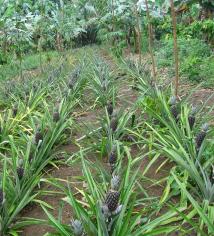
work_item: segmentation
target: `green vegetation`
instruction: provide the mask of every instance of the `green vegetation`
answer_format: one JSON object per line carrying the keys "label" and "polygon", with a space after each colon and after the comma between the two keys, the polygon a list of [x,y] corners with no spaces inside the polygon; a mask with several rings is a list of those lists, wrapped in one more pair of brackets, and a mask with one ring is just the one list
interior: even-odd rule
{"label": "green vegetation", "polygon": [[[203,86],[212,87],[214,82],[214,76],[213,78],[214,72],[213,70],[214,66],[214,59],[211,47],[202,41],[197,39],[193,39],[179,38],[178,43],[179,50],[180,66],[180,72],[183,77],[188,81],[195,83],[203,83]],[[173,68],[173,43],[172,38],[159,43],[162,44],[156,52],[158,66],[161,68],[168,68],[171,73]]]}
{"label": "green vegetation", "polygon": [[[0,65],[0,80],[5,80],[10,79],[16,77],[19,73],[20,68],[19,67],[19,62],[16,60],[12,59],[6,64]],[[31,55],[26,55],[23,60],[22,68],[23,72],[24,73],[29,71],[33,73],[33,71],[34,69],[36,74],[40,68],[40,55],[35,53]],[[42,53],[41,57],[41,61],[43,65],[43,66],[47,66],[49,63],[53,63],[50,60],[56,61],[60,56],[56,51],[50,51]]]}
{"label": "green vegetation", "polygon": [[197,1],[157,0],[112,0],[108,1],[102,0],[36,0],[0,0],[0,195],[0,235],[87,236],[193,235],[202,236],[214,236],[214,184],[213,113],[214,59],[213,51],[214,39],[214,3],[210,0]]}

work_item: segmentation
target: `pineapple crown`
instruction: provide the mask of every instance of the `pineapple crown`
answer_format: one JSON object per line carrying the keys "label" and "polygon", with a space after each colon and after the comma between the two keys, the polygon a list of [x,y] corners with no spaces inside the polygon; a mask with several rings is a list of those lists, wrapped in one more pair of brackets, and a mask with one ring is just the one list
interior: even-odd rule
{"label": "pineapple crown", "polygon": [[117,175],[113,175],[111,181],[111,188],[112,190],[116,190],[117,191],[119,189],[120,185],[120,177]]}
{"label": "pineapple crown", "polygon": [[13,105],[12,109],[15,110],[19,109],[18,108],[18,105],[16,104],[14,105]]}
{"label": "pineapple crown", "polygon": [[18,162],[18,166],[22,167],[24,162],[23,163],[23,159],[19,159]]}
{"label": "pineapple crown", "polygon": [[113,143],[111,152],[116,152],[117,150],[117,146],[118,145],[114,144]]}
{"label": "pineapple crown", "polygon": [[54,112],[59,112],[59,110],[60,104],[58,102],[53,109]]}
{"label": "pineapple crown", "polygon": [[208,123],[204,123],[201,127],[201,130],[205,132],[207,132],[209,127]]}
{"label": "pineapple crown", "polygon": [[115,211],[111,212],[106,204],[102,204],[101,206],[101,210],[105,218],[107,218],[113,215],[117,215],[121,212],[123,205],[118,205]]}
{"label": "pineapple crown", "polygon": [[71,226],[73,229],[74,235],[79,236],[81,236],[83,233],[83,227],[81,221],[80,221],[76,219],[77,220],[71,220]]}
{"label": "pineapple crown", "polygon": [[171,96],[169,100],[169,105],[172,106],[176,104],[176,100],[177,100],[175,96]]}
{"label": "pineapple crown", "polygon": [[196,106],[192,106],[190,114],[193,115],[195,115],[197,111],[197,107]]}
{"label": "pineapple crown", "polygon": [[36,123],[35,132],[41,132],[41,127],[38,123],[37,125]]}

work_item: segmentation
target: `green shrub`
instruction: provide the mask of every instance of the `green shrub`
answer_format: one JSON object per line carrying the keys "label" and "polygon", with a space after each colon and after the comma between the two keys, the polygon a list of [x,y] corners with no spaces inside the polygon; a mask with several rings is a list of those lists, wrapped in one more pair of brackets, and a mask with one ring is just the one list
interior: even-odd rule
{"label": "green shrub", "polygon": [[[180,74],[185,78],[190,81],[194,83],[198,83],[203,82],[204,86],[209,87],[214,85],[214,80],[213,76],[214,70],[214,61],[211,48],[204,42],[198,39],[189,39],[179,38],[178,41],[179,54],[180,64]],[[174,62],[173,57],[173,39],[169,39],[162,42],[162,47],[158,47],[161,49],[156,51],[157,61],[158,68],[163,67],[168,67],[170,72],[174,71],[173,66]]]}

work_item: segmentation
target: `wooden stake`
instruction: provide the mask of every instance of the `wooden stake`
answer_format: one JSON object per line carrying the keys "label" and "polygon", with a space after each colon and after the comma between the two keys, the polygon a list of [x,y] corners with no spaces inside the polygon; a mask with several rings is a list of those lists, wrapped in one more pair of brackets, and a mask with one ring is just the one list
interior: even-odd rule
{"label": "wooden stake", "polygon": [[175,95],[177,98],[178,94],[179,80],[179,65],[178,52],[177,41],[177,37],[176,20],[176,14],[174,6],[174,1],[172,0],[170,0],[171,8],[171,12],[173,28],[173,32],[174,48],[174,52],[175,68]]}

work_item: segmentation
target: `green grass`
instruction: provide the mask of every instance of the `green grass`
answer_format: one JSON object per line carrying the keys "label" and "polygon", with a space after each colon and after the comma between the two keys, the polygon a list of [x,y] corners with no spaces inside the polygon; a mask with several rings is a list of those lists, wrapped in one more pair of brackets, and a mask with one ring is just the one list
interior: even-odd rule
{"label": "green grass", "polygon": [[[8,64],[0,65],[0,81],[3,80],[9,79],[17,76],[20,72],[20,70],[19,61],[15,59],[11,59],[11,60]],[[31,70],[35,70],[40,68],[40,57],[39,53],[34,54],[28,55],[23,56],[23,60],[22,64],[23,72],[29,71]],[[57,51],[47,51],[49,52],[44,52],[43,51],[41,60],[43,65],[48,63],[49,59],[52,61],[53,60],[57,60],[57,59],[59,55]]]}

